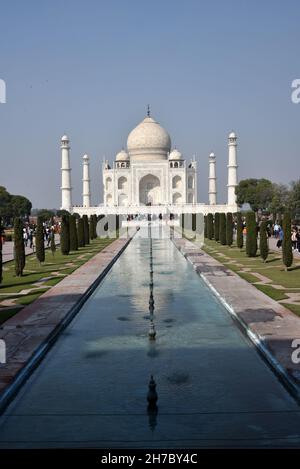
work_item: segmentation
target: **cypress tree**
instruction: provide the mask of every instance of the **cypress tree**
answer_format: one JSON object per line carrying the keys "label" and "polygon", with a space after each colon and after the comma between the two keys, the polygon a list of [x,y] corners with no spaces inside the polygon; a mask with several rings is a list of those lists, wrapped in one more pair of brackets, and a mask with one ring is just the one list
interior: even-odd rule
{"label": "cypress tree", "polygon": [[50,247],[53,257],[54,257],[56,249],[55,238],[55,232],[53,228],[51,231],[51,238]]}
{"label": "cypress tree", "polygon": [[2,219],[0,216],[0,284],[2,283],[3,277],[3,267],[2,250],[2,238],[3,232],[2,223]]}
{"label": "cypress tree", "polygon": [[219,232],[219,236],[220,244],[222,245],[226,245],[226,217],[225,213],[220,213],[219,222],[219,228],[220,228]]}
{"label": "cypress tree", "polygon": [[207,238],[208,237],[207,222],[207,215],[205,215],[204,218],[204,238]]}
{"label": "cypress tree", "polygon": [[180,222],[182,230],[184,230],[184,216],[183,212],[180,216]]}
{"label": "cypress tree", "polygon": [[260,256],[263,260],[265,263],[268,256],[269,250],[268,244],[267,229],[267,223],[266,221],[262,221],[260,225],[260,237],[259,242]]}
{"label": "cypress tree", "polygon": [[90,239],[93,240],[94,238],[94,220],[93,215],[91,215],[89,221],[89,227]]}
{"label": "cypress tree", "polygon": [[20,277],[22,276],[25,265],[25,249],[23,235],[23,224],[20,218],[16,217],[14,221],[14,250],[15,266],[15,270],[16,276]]}
{"label": "cypress tree", "polygon": [[291,236],[291,216],[289,212],[285,212],[283,217],[282,224],[283,231],[282,252],[282,257],[283,263],[285,266],[285,270],[288,271],[288,268],[292,265],[293,261],[292,243]]}
{"label": "cypress tree", "polygon": [[97,221],[97,216],[95,213],[94,218],[94,237],[96,240],[98,236],[97,235],[97,227],[98,219]]}
{"label": "cypress tree", "polygon": [[97,217],[94,213],[90,218],[90,235],[91,239],[96,239],[97,237],[96,227],[97,225]]}
{"label": "cypress tree", "polygon": [[90,244],[90,239],[89,226],[88,219],[87,215],[83,215],[83,219],[84,233],[84,239],[85,245]]}
{"label": "cypress tree", "polygon": [[39,216],[37,220],[36,235],[36,256],[40,264],[41,263],[45,261],[45,252],[44,235],[43,218]]}
{"label": "cypress tree", "polygon": [[241,249],[243,248],[243,240],[244,242],[243,235],[243,227],[242,216],[241,212],[237,212],[237,226],[236,241],[237,247]]}
{"label": "cypress tree", "polygon": [[207,236],[209,240],[213,239],[214,235],[213,215],[210,212],[207,216]]}
{"label": "cypress tree", "polygon": [[218,212],[215,213],[214,222],[214,235],[215,241],[219,241],[220,237],[220,213]]}
{"label": "cypress tree", "polygon": [[70,251],[77,251],[78,249],[77,228],[76,230],[76,218],[74,215],[70,215],[69,218],[69,222],[70,240]]}
{"label": "cypress tree", "polygon": [[78,245],[79,247],[83,247],[85,246],[84,237],[84,232],[83,219],[81,218],[78,219],[77,228]]}
{"label": "cypress tree", "polygon": [[226,215],[226,244],[229,246],[231,246],[233,242],[233,217],[231,212],[228,212]]}
{"label": "cypress tree", "polygon": [[61,229],[60,237],[61,253],[64,255],[68,255],[70,251],[70,234],[69,219],[69,215],[64,215],[62,216]]}
{"label": "cypress tree", "polygon": [[257,252],[257,230],[255,214],[253,211],[249,211],[246,215],[246,227],[247,231],[246,246],[246,252],[248,257],[255,257]]}

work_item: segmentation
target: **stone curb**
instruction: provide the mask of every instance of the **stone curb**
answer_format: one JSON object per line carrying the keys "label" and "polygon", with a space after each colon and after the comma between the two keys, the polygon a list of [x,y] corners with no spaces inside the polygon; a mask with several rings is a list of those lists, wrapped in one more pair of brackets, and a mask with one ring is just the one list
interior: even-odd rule
{"label": "stone curb", "polygon": [[[72,278],[72,276],[78,274],[78,270],[88,266],[98,256],[107,252],[111,248],[113,256],[106,264],[98,276],[81,295],[79,299],[71,306],[63,317],[54,327],[48,335],[33,349],[30,357],[22,368],[16,372],[11,383],[6,386],[0,395],[0,415],[18,392],[22,386],[43,359],[54,343],[60,334],[74,318],[80,310],[83,305],[98,286],[104,278],[131,241],[134,235],[127,239],[118,239],[90,259],[84,264],[66,278]],[[17,320],[16,316],[20,315],[33,305],[33,303],[25,308],[3,324],[5,324]],[[36,302],[45,297],[56,287],[54,286],[44,294],[36,300]],[[113,248],[118,246],[119,243],[121,246],[115,253]],[[0,380],[1,378],[1,367],[0,369]]]}
{"label": "stone curb", "polygon": [[[258,290],[252,285],[227,268],[191,242],[185,239],[178,239],[174,238],[172,241],[176,247],[191,264],[206,284],[239,325],[242,331],[251,341],[272,370],[283,383],[296,400],[300,403],[300,389],[299,380],[291,374],[291,370],[287,368],[287,358],[288,350],[284,356],[282,349],[276,349],[276,340],[278,345],[279,339],[286,340],[291,334],[291,327],[290,323],[292,318],[292,325],[299,326],[294,328],[293,338],[300,338],[300,320],[288,310],[266,295]],[[228,283],[227,288],[232,281],[227,279],[236,279],[235,286],[242,285],[251,293],[253,290],[253,296],[257,298],[257,302],[258,310],[273,307],[274,313],[279,313],[282,317],[287,319],[286,324],[286,331],[284,325],[278,334],[278,327],[275,323],[267,328],[262,320],[263,328],[257,321],[254,328],[249,315],[249,320],[242,317],[243,307],[236,308],[237,304],[233,294],[230,303],[220,288],[220,280],[216,282],[211,281],[208,277],[214,278],[214,270],[219,272],[220,268],[224,274],[223,281]],[[294,367],[293,372],[299,373],[300,365]],[[267,343],[273,339],[274,343],[273,348]],[[194,260],[198,253],[201,259]],[[201,269],[209,273],[207,276]],[[247,307],[246,300],[244,309]],[[204,262],[209,259],[209,263]],[[272,319],[268,322],[272,323]]]}

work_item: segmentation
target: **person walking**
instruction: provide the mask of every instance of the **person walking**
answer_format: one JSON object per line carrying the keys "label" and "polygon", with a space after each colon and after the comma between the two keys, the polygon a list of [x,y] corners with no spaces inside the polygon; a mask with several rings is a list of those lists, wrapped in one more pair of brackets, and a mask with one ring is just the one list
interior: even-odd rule
{"label": "person walking", "polygon": [[297,238],[298,232],[297,228],[294,227],[292,231],[291,238],[292,242],[292,246],[293,250],[296,250],[297,248]]}
{"label": "person walking", "polygon": [[276,222],[274,226],[274,236],[276,240],[279,236],[280,227],[277,222]]}
{"label": "person walking", "polygon": [[279,228],[278,237],[277,245],[276,243],[277,248],[281,248],[284,234],[283,230],[280,226]]}
{"label": "person walking", "polygon": [[28,235],[27,228],[23,228],[23,239],[25,247],[27,247],[28,243]]}

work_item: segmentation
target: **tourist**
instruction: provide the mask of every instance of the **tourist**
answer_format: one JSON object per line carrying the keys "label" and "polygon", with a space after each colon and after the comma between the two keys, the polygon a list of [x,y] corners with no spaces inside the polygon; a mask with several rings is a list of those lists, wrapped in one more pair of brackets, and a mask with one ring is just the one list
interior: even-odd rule
{"label": "tourist", "polygon": [[25,247],[27,247],[28,241],[28,235],[27,228],[23,228],[23,238]]}
{"label": "tourist", "polygon": [[274,237],[277,239],[279,235],[280,227],[280,225],[278,225],[277,221],[274,226]]}
{"label": "tourist", "polygon": [[29,242],[29,245],[30,249],[33,249],[33,229],[31,228],[29,228],[28,238]]}
{"label": "tourist", "polygon": [[292,246],[293,250],[296,250],[297,248],[297,243],[298,239],[297,238],[298,232],[297,228],[294,227],[292,231],[291,238],[292,242]]}
{"label": "tourist", "polygon": [[297,236],[296,234],[297,240],[297,249],[300,254],[300,232],[298,229],[297,231]]}
{"label": "tourist", "polygon": [[284,235],[283,230],[279,225],[279,229],[277,237],[279,238],[276,245],[278,249],[279,248],[282,246],[283,237]]}

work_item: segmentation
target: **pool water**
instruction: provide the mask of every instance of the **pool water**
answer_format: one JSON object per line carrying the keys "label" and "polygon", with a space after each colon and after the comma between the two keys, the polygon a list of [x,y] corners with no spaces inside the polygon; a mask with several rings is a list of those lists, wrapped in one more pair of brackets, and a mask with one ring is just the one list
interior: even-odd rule
{"label": "pool water", "polygon": [[[150,325],[149,302],[149,239],[136,236],[61,336],[0,419],[0,448],[73,447],[138,447],[263,446],[300,446],[300,416],[299,407],[234,323],[229,314],[170,240],[166,238],[153,238],[154,320],[156,340],[150,341],[148,335]],[[148,383],[152,374],[156,382],[158,397],[158,412],[148,412],[147,407]]]}

